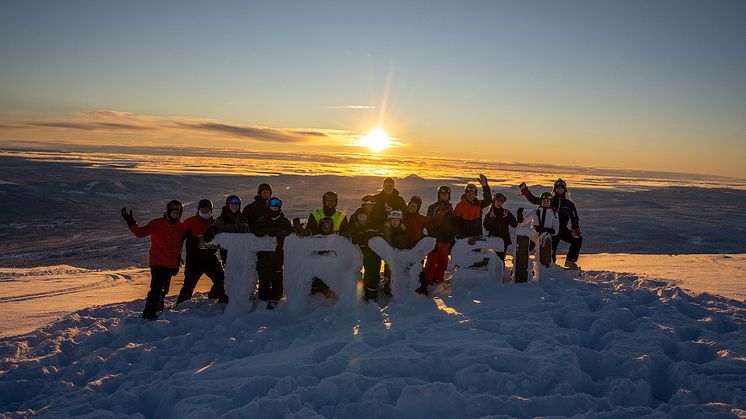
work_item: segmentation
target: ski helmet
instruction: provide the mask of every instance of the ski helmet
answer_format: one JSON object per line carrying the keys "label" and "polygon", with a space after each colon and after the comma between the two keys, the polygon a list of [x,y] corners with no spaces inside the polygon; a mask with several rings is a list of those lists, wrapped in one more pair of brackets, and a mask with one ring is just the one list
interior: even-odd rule
{"label": "ski helmet", "polygon": [[553,197],[552,193],[550,192],[544,192],[540,195],[540,199],[550,199],[550,201]]}
{"label": "ski helmet", "polygon": [[449,186],[443,185],[444,186],[440,186],[437,191],[438,196],[442,193],[447,193],[449,196],[450,198],[451,193],[451,189]]}
{"label": "ski helmet", "polygon": [[365,195],[361,200],[361,205],[370,204],[375,205],[375,201],[373,196],[369,194],[367,195]]}
{"label": "ski helmet", "polygon": [[335,200],[336,201],[338,201],[338,196],[336,192],[332,191],[328,191],[322,195],[322,206],[327,198],[331,198]]}
{"label": "ski helmet", "polygon": [[499,200],[503,202],[507,201],[507,197],[503,194],[499,192],[493,192],[493,200]]}
{"label": "ski helmet", "polygon": [[181,213],[183,210],[183,205],[180,201],[176,200],[172,200],[168,202],[166,211],[168,215],[171,211],[175,210]]}
{"label": "ski helmet", "polygon": [[197,207],[198,211],[203,208],[209,208],[211,211],[213,208],[213,204],[211,200],[207,199],[201,199],[198,203]]}
{"label": "ski helmet", "polygon": [[227,206],[231,204],[236,204],[241,205],[241,200],[239,196],[235,195],[231,195],[226,198],[226,201],[225,205]]}
{"label": "ski helmet", "polygon": [[478,190],[478,189],[475,184],[471,183],[469,183],[465,186],[464,193],[466,193],[470,190],[471,190],[476,194]]}
{"label": "ski helmet", "polygon": [[281,199],[276,197],[271,197],[267,202],[267,206],[270,207],[277,207],[281,208],[282,206],[282,201]]}
{"label": "ski helmet", "polygon": [[553,189],[554,188],[556,191],[556,188],[561,187],[565,189],[565,191],[567,190],[567,186],[565,181],[560,178],[554,183]]}
{"label": "ski helmet", "polygon": [[402,215],[401,211],[395,210],[388,213],[388,219],[402,219]]}

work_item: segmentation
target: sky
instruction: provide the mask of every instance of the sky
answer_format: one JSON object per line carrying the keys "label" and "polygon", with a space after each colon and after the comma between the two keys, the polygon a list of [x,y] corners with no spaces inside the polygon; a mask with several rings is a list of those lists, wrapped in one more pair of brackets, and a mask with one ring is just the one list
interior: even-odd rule
{"label": "sky", "polygon": [[221,1],[199,2],[3,1],[0,13],[0,143],[54,141],[106,145],[214,147],[255,151],[370,152],[359,144],[367,132],[380,128],[393,138],[393,145],[379,153],[387,158],[406,155],[702,173],[746,178],[746,1],[655,1],[613,2],[583,1],[435,1],[349,2]]}

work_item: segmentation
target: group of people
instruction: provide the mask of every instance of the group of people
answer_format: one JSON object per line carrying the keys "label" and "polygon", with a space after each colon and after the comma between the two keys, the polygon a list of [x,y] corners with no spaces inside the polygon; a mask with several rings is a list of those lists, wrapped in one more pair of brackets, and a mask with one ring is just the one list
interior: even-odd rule
{"label": "group of people", "polygon": [[[375,300],[379,294],[391,295],[391,272],[385,264],[381,282],[381,258],[366,245],[371,237],[381,236],[395,249],[409,249],[426,235],[436,238],[436,247],[427,255],[417,294],[428,295],[429,287],[444,280],[451,248],[457,239],[482,237],[484,228],[490,236],[500,237],[508,248],[511,243],[510,229],[528,221],[539,233],[548,232],[552,237],[552,259],[556,260],[557,247],[560,241],[570,242],[565,265],[574,268],[578,258],[582,242],[576,206],[568,197],[566,184],[561,178],[555,182],[553,192],[544,192],[537,198],[523,182],[519,185],[522,195],[538,208],[525,215],[521,207],[515,216],[503,206],[507,199],[504,194],[491,191],[486,176],[479,175],[479,185],[482,190],[482,199],[478,198],[478,185],[469,182],[455,207],[451,203],[451,187],[441,185],[437,190],[437,200],[421,215],[422,198],[416,195],[405,201],[396,188],[394,179],[386,177],[379,193],[364,196],[359,207],[349,218],[337,208],[338,196],[333,190],[322,194],[322,207],[310,212],[304,226],[297,217],[291,222],[282,211],[283,200],[274,196],[271,186],[266,183],[259,184],[254,201],[243,207],[239,195],[228,196],[219,216],[213,216],[213,203],[208,199],[200,199],[196,214],[181,222],[184,204],[175,200],[169,202],[164,215],[139,227],[130,208],[122,208],[121,214],[136,237],[151,236],[149,258],[151,281],[142,318],[153,320],[164,307],[164,299],[169,290],[171,278],[179,272],[182,245],[186,245],[184,282],[177,299],[177,305],[191,298],[199,278],[206,274],[213,282],[207,297],[222,303],[229,303],[224,287],[224,264],[229,256],[225,250],[205,246],[219,233],[252,233],[258,236],[271,236],[277,239],[276,250],[257,252],[257,268],[258,284],[255,297],[267,303],[267,309],[273,309],[283,296],[283,240],[289,234],[308,235],[341,234],[360,247],[363,257],[364,301]],[[333,297],[333,292],[320,278],[314,278],[310,292]],[[506,251],[497,254],[504,261]]]}

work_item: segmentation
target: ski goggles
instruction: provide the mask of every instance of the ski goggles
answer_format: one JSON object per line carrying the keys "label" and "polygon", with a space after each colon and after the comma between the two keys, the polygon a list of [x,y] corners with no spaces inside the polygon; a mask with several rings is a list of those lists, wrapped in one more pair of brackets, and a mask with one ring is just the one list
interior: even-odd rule
{"label": "ski goggles", "polygon": [[230,204],[241,204],[241,202],[240,198],[234,197],[233,197],[228,200],[229,205]]}
{"label": "ski goggles", "polygon": [[271,198],[267,201],[267,205],[270,207],[282,207],[282,200],[278,198],[274,197],[272,198]]}

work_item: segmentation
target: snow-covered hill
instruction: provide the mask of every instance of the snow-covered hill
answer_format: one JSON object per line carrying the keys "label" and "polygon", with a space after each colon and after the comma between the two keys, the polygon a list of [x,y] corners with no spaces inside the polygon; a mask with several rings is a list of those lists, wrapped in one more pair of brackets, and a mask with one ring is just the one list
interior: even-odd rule
{"label": "snow-covered hill", "polygon": [[571,272],[555,269],[541,283],[513,285],[485,283],[469,290],[455,283],[452,289],[441,288],[434,298],[421,298],[405,304],[394,301],[383,309],[372,303],[351,311],[343,311],[321,298],[311,297],[306,313],[293,317],[281,306],[273,312],[262,309],[228,320],[219,305],[199,299],[165,312],[156,323],[138,319],[143,300],[83,309],[27,335],[1,341],[0,410],[9,415],[182,418],[229,417],[449,418],[562,416],[609,417],[736,417],[746,415],[746,303],[709,294],[691,295],[666,283],[613,273],[592,273],[573,279]]}

